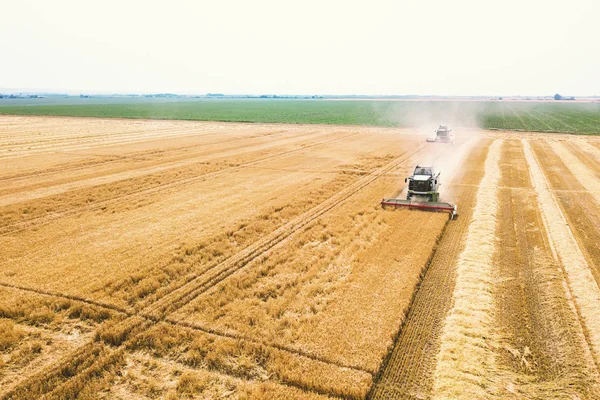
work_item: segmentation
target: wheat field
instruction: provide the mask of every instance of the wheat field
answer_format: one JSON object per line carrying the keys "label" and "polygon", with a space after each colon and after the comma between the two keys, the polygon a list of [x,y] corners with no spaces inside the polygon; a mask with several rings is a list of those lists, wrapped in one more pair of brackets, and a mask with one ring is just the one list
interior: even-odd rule
{"label": "wheat field", "polygon": [[[426,137],[409,128],[132,120],[58,117],[0,116],[0,399],[135,399],[144,398],[325,399],[600,398],[600,140],[594,137],[468,129],[458,132],[455,145],[424,142]],[[442,173],[441,199],[458,204],[459,218],[451,221],[445,213],[381,209],[381,198],[404,194],[404,181],[416,164],[434,164]]]}

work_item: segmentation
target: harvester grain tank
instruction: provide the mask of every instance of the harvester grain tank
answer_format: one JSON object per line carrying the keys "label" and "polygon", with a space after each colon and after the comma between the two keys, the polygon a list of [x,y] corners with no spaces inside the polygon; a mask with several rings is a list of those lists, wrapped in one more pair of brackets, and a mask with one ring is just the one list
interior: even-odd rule
{"label": "harvester grain tank", "polygon": [[411,209],[418,209],[428,211],[449,212],[451,220],[457,216],[457,207],[456,205],[439,201],[440,172],[436,173],[432,166],[421,166],[417,165],[412,175],[404,180],[408,185],[406,199],[396,198],[384,198],[381,203],[383,208],[390,207],[400,208],[403,207]]}
{"label": "harvester grain tank", "polygon": [[439,125],[439,126],[435,131],[436,135],[435,138],[431,139],[427,138],[427,142],[448,143],[454,143],[454,137],[452,133],[451,134],[452,130],[450,129],[445,125]]}

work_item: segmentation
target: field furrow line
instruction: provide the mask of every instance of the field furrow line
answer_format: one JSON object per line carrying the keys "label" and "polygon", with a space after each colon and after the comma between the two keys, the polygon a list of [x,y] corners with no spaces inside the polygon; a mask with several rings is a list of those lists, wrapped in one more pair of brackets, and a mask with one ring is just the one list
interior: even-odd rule
{"label": "field furrow line", "polygon": [[525,121],[522,117],[515,109],[514,105],[510,104],[508,106],[513,115],[519,120],[522,126],[524,131],[528,131],[528,127]]}
{"label": "field furrow line", "polygon": [[518,110],[523,112],[527,114],[528,116],[537,121],[542,125],[547,128],[546,132],[552,132],[553,128],[549,125],[542,119],[538,116],[536,115],[535,111],[530,111],[527,106],[523,107],[516,106]]}
{"label": "field furrow line", "polygon": [[576,132],[579,130],[565,122],[564,119],[560,119],[556,117],[551,113],[545,112],[539,109],[536,111],[544,117],[549,118],[564,126],[568,128],[568,131],[560,131],[563,132]]}
{"label": "field furrow line", "polygon": [[494,351],[495,343],[492,334],[493,311],[494,307],[492,259],[496,246],[496,218],[498,211],[498,185],[500,178],[499,160],[502,140],[496,140],[490,147],[484,167],[485,173],[477,193],[477,198],[472,218],[465,241],[465,247],[458,258],[456,283],[453,294],[453,305],[445,319],[441,339],[441,344],[434,375],[433,390],[433,398],[484,398],[494,391],[493,375],[496,368]]}
{"label": "field furrow line", "polygon": [[594,173],[587,167],[574,155],[568,150],[564,146],[561,142],[551,141],[550,145],[553,150],[576,178],[586,190],[588,192],[593,196],[599,206],[600,206],[600,181]]}
{"label": "field furrow line", "polygon": [[524,140],[523,145],[525,155],[529,166],[532,183],[537,194],[543,220],[553,252],[562,265],[570,292],[581,321],[589,345],[597,367],[600,365],[600,310],[598,306],[600,302],[600,290],[595,280],[591,270],[573,234],[542,170],[538,160],[528,141]]}

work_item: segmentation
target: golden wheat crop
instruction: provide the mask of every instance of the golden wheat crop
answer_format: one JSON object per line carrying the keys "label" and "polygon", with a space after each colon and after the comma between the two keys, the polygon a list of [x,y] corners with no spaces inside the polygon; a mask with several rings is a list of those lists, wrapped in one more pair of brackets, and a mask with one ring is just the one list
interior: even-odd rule
{"label": "golden wheat crop", "polygon": [[[599,386],[600,304],[600,222],[598,145],[593,139],[503,132],[465,131],[455,145],[427,144],[423,136],[406,129],[363,127],[1,116],[0,127],[0,399],[181,398],[294,399],[349,398],[564,398],[597,398]],[[459,220],[449,222],[447,214],[380,209],[381,197],[403,195],[404,179],[416,164],[432,164],[442,171],[442,201],[458,202]]]}

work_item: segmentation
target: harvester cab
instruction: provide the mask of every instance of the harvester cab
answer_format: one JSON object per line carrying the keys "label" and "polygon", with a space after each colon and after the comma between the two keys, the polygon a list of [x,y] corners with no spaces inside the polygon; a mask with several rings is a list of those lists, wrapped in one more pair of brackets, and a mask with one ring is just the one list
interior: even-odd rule
{"label": "harvester cab", "polygon": [[428,137],[427,142],[450,143],[454,143],[454,137],[452,133],[451,134],[452,130],[450,129],[445,125],[439,125],[439,126],[435,131],[436,135],[435,138],[429,139]]}
{"label": "harvester cab", "polygon": [[405,179],[405,183],[408,183],[407,200],[411,200],[412,197],[417,197],[423,201],[437,201],[439,197],[438,188],[440,184],[438,179],[440,174],[435,174],[434,168],[430,166],[421,166],[417,165],[412,175]]}
{"label": "harvester cab", "polygon": [[406,199],[394,198],[383,199],[381,203],[383,208],[390,207],[398,208],[403,207],[431,211],[439,211],[450,212],[450,218],[453,219],[457,216],[457,206],[449,203],[439,202],[440,172],[436,173],[432,166],[423,166],[417,165],[412,175],[404,179],[407,184],[407,192]]}

